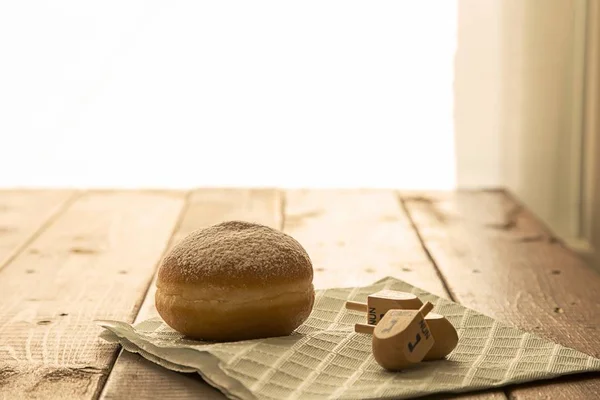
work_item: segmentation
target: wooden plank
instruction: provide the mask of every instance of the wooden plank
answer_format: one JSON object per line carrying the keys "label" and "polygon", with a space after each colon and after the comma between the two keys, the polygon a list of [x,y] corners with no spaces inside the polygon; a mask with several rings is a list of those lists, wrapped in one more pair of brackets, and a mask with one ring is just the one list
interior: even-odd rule
{"label": "wooden plank", "polygon": [[436,271],[424,251],[418,238],[412,229],[410,221],[399,205],[394,193],[386,190],[289,190],[286,194],[285,231],[303,244],[312,259],[315,270],[315,288],[362,286],[387,276],[392,276],[427,290],[439,296],[448,297]]}
{"label": "wooden plank", "polygon": [[73,199],[74,191],[64,190],[0,190],[0,270],[22,251],[30,241],[40,234],[69,203]]}
{"label": "wooden plank", "polygon": [[[559,242],[533,215],[503,191],[489,192],[483,191],[419,195],[403,195],[403,202],[417,228],[422,239],[444,278],[454,297],[461,303],[498,319],[596,357],[600,357],[600,331],[597,326],[600,319],[600,275]],[[527,399],[540,398],[589,399],[591,393],[600,393],[600,380],[597,373],[594,378],[569,377],[569,383],[545,382],[516,387],[510,390],[510,398]]]}
{"label": "wooden plank", "polygon": [[554,400],[589,399],[596,399],[600,396],[598,380],[600,382],[599,374],[595,373],[564,377],[544,383],[535,383],[516,386],[510,390],[511,400],[539,399]]}
{"label": "wooden plank", "polygon": [[[390,190],[287,190],[284,231],[297,239],[306,249],[312,259],[315,270],[315,288],[362,286],[387,276],[393,276],[442,297],[450,298],[443,281],[423,248],[408,216],[400,205],[396,194]],[[457,395],[452,398],[460,399],[497,400],[506,398],[501,390],[476,394]]]}
{"label": "wooden plank", "polygon": [[[291,190],[286,192],[284,231],[296,238],[304,245],[311,256],[315,267],[315,285],[322,288],[334,286],[363,285],[391,274],[447,298],[444,287],[430,261],[424,252],[407,216],[400,207],[394,193],[390,191],[367,190],[328,191],[322,190]],[[179,399],[206,398],[223,399],[222,395],[202,382],[195,374],[180,374],[158,367],[136,355],[122,351],[107,382],[102,398],[111,399],[138,397],[175,397]],[[276,192],[223,190],[219,191],[201,191],[193,196],[173,243],[193,230],[226,219],[252,219],[276,227],[281,225],[279,203]],[[453,397],[463,399],[494,400],[506,399],[502,392],[487,392]],[[152,288],[141,309],[138,321],[155,315]]]}
{"label": "wooden plank", "polygon": [[[260,223],[276,228],[281,228],[281,200],[277,191],[265,189],[207,189],[194,192],[190,198],[179,227],[170,243],[170,247],[193,231],[223,221],[237,219]],[[223,399],[224,397],[220,392],[206,384],[197,374],[180,374],[158,366],[136,355],[121,351],[100,398],[107,399],[150,398],[197,399]],[[155,286],[153,281],[136,321],[140,321],[157,315],[154,305]]]}
{"label": "wooden plank", "polygon": [[8,265],[0,273],[0,392],[4,398],[95,398],[116,356],[117,346],[102,341],[98,336],[102,329],[94,323],[94,319],[115,319],[132,321],[183,206],[183,193],[95,192],[82,195],[45,231]]}

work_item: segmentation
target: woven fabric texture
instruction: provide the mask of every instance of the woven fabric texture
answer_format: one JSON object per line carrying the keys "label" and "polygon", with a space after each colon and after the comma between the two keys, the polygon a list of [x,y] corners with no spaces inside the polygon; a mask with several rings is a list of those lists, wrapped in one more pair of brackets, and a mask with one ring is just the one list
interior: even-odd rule
{"label": "woven fabric texture", "polygon": [[[182,372],[198,372],[209,383],[231,398],[265,400],[296,399],[407,399],[436,393],[467,392],[589,371],[600,371],[600,360],[580,352],[502,323],[482,314],[393,278],[388,277],[369,286],[356,288],[335,288],[319,291],[310,317],[292,336],[237,342],[213,344],[189,340],[171,329],[158,318],[149,319],[133,326],[119,321],[98,321],[106,330],[102,337],[109,341],[121,343],[125,350],[138,353],[163,367]],[[365,314],[345,309],[345,301],[350,300],[365,302],[367,295],[383,289],[390,289],[414,293],[423,301],[430,301],[435,305],[433,312],[446,316],[457,329],[459,337],[458,347],[444,360],[424,362],[401,372],[387,372],[376,363],[371,353],[371,335],[354,333],[354,323],[365,322]]]}

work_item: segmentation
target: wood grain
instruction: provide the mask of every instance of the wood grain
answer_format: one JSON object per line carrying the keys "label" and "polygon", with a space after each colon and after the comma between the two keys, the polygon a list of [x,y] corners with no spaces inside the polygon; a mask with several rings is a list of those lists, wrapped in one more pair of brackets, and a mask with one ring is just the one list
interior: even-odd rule
{"label": "wood grain", "polygon": [[179,193],[151,193],[131,192],[113,193],[96,192],[84,194],[76,199],[73,204],[20,254],[0,272],[0,392],[3,398],[94,398],[105,379],[116,356],[117,346],[101,340],[98,336],[103,330],[94,323],[94,319],[114,319],[132,321],[183,206],[183,195]]}
{"label": "wood grain", "polygon": [[[443,194],[403,195],[403,202],[418,230],[422,239],[456,300],[466,306],[566,346],[571,347],[596,357],[600,357],[600,326],[600,275],[559,242],[534,216],[503,191],[490,192],[464,192]],[[560,398],[569,399],[589,399],[591,393],[600,393],[600,380],[596,373],[596,378],[570,378],[569,383],[543,382],[512,388],[509,396],[516,399]]]}
{"label": "wood grain", "polygon": [[[277,191],[266,189],[207,189],[194,192],[189,199],[180,224],[169,245],[172,246],[194,230],[227,220],[242,220],[260,223],[276,228],[281,228],[281,201]],[[121,352],[108,379],[101,398],[106,399],[150,398],[197,399],[225,399],[221,393],[207,384],[196,374],[180,374],[158,366],[137,355],[126,352]],[[138,322],[157,315],[154,304],[155,285],[153,281],[136,320]]]}
{"label": "wood grain", "polygon": [[[387,276],[392,276],[429,291],[441,297],[450,298],[438,273],[422,246],[409,218],[401,206],[395,193],[389,190],[290,190],[286,191],[286,199],[284,231],[301,242],[311,257],[315,271],[315,288],[363,286]],[[456,399],[468,399],[491,400],[506,399],[502,391],[495,391],[472,395],[454,395]]]}
{"label": "wood grain", "polygon": [[11,261],[32,240],[44,230],[52,221],[69,203],[73,199],[74,191],[64,190],[0,190],[0,269]]}
{"label": "wood grain", "polygon": [[[369,190],[365,191],[339,190],[332,191],[314,190],[290,190],[285,193],[285,216],[284,231],[298,239],[311,255],[315,268],[315,285],[322,288],[336,286],[363,285],[389,275],[399,277],[442,296],[447,297],[444,287],[412,228],[409,220],[399,205],[393,191]],[[105,387],[102,398],[107,399],[129,398],[129,396],[186,399],[199,398],[224,399],[223,395],[207,385],[195,374],[179,374],[159,367],[135,355],[123,351],[119,356]],[[173,242],[177,241],[193,230],[227,219],[249,219],[276,227],[281,225],[278,193],[273,191],[208,190],[194,193]],[[139,321],[156,315],[153,302],[154,290],[153,284],[137,319]],[[500,392],[486,392],[452,397],[459,399],[498,400],[506,397]]]}
{"label": "wood grain", "polygon": [[286,194],[286,202],[284,231],[294,237],[305,247],[313,262],[316,288],[363,286],[387,276],[393,276],[443,297],[448,296],[435,269],[424,252],[407,216],[400,207],[393,192],[385,190],[288,190]]}

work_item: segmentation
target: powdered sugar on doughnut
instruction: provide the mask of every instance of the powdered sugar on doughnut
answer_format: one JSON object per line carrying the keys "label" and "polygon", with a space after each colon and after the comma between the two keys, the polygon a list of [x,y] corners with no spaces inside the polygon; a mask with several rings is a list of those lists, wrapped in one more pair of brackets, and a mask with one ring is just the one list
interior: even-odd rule
{"label": "powdered sugar on doughnut", "polygon": [[165,257],[159,271],[158,284],[195,283],[212,287],[268,287],[275,284],[312,283],[313,271],[311,261],[305,250],[297,241],[287,234],[263,225],[240,221],[228,221],[193,232],[176,245]]}

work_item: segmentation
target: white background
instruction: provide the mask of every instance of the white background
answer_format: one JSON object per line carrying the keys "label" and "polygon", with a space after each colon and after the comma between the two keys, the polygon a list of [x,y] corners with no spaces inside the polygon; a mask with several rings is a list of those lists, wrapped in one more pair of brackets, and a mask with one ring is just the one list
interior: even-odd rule
{"label": "white background", "polygon": [[595,71],[593,65],[586,70],[586,47],[585,30],[593,19],[588,11],[591,0],[498,0],[286,1],[34,1],[0,1],[0,187],[60,186],[189,188],[202,186],[377,187],[428,189],[506,187],[568,243],[589,242],[593,216],[596,159],[589,135],[595,125],[591,119],[595,102],[584,105],[584,93],[592,93],[584,79]]}
{"label": "white background", "polygon": [[95,186],[130,187],[257,186],[360,186],[416,188],[449,188],[455,186],[455,163],[453,90],[457,27],[456,1],[310,1],[294,2],[256,1],[203,1],[1,2],[0,12],[0,186]]}

